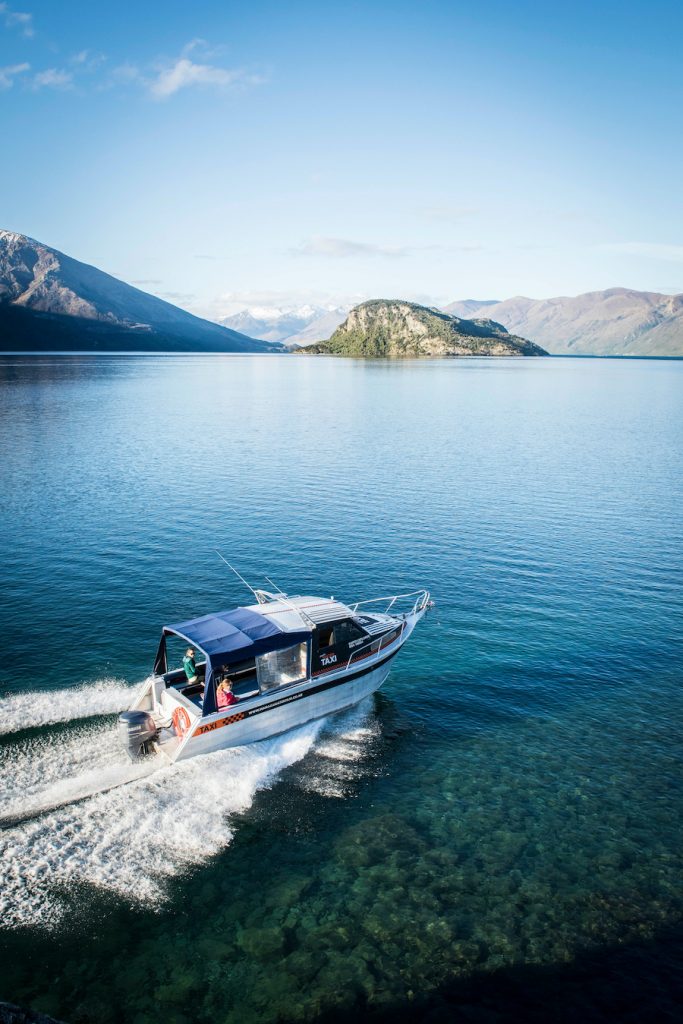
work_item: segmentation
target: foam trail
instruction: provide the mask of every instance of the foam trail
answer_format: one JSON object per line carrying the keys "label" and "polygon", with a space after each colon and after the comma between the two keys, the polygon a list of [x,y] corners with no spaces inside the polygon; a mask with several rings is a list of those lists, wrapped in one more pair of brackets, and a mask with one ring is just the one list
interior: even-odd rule
{"label": "foam trail", "polygon": [[0,778],[7,781],[0,793],[0,827],[6,827],[15,818],[29,818],[57,806],[82,799],[149,774],[165,762],[159,758],[151,758],[134,765],[125,753],[116,733],[111,727],[98,728],[79,728],[66,738],[62,735],[46,734],[19,745],[0,747]]}
{"label": "foam trail", "polygon": [[26,729],[118,712],[130,705],[139,685],[132,686],[116,679],[107,678],[79,686],[53,690],[30,691],[10,695],[0,699],[0,736]]}
{"label": "foam trail", "polygon": [[[280,737],[243,747],[216,752],[179,763],[78,804],[64,807],[0,833],[0,919],[9,926],[33,924],[54,925],[65,911],[60,892],[84,882],[111,890],[131,900],[158,902],[165,898],[164,879],[213,855],[231,841],[230,817],[249,808],[257,791],[271,784],[282,769],[306,756],[324,724],[316,721]],[[5,806],[15,812],[21,807],[21,787],[25,784],[32,800],[63,791],[60,787],[88,783],[124,766],[115,759],[116,727],[83,730],[84,736],[55,736],[24,746],[0,768],[0,789],[14,791]]]}
{"label": "foam trail", "polygon": [[306,764],[299,773],[298,784],[303,790],[327,797],[346,799],[354,794],[353,784],[373,773],[373,761],[376,742],[380,734],[379,722],[369,717],[373,702],[369,699],[331,720],[329,727],[325,729]]}

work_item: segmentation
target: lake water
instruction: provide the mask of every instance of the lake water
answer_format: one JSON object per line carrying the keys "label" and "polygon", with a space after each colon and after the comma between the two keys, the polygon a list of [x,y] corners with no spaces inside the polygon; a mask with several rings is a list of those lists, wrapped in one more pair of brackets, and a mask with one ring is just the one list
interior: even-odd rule
{"label": "lake water", "polygon": [[0,360],[1,529],[3,654],[0,666],[0,814],[8,815],[122,780],[133,772],[117,742],[115,714],[150,671],[161,625],[250,600],[213,551],[219,549],[257,586],[269,575],[287,591],[331,594],[349,601],[426,586],[437,602],[398,659],[381,694],[351,712],[253,747],[202,757],[1,832],[0,996],[72,1022],[264,1022],[346,1018],[450,1020],[458,1006],[469,1020],[500,1020],[516,1011],[526,1020],[554,1020],[599,1019],[622,1006],[621,1019],[674,1019],[683,910],[681,747],[683,656],[683,362],[545,359],[370,362],[294,357],[3,356]]}

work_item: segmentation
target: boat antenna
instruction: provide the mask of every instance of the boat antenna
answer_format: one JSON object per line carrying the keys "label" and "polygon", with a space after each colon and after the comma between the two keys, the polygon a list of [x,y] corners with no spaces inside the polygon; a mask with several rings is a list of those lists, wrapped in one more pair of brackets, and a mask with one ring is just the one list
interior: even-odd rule
{"label": "boat antenna", "polygon": [[264,578],[274,587],[277,593],[284,595],[286,593],[270,578],[266,576]]}
{"label": "boat antenna", "polygon": [[258,601],[258,595],[256,591],[244,578],[224,557],[216,548],[215,550],[219,557],[251,592]]}

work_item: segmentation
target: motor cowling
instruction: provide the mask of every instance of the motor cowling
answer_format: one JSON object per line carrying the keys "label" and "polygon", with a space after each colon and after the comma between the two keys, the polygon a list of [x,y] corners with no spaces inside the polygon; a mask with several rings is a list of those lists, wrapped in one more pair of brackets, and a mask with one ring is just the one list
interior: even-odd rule
{"label": "motor cowling", "polygon": [[119,715],[119,732],[132,760],[137,760],[152,753],[152,744],[158,734],[158,730],[152,715],[145,711],[125,711]]}

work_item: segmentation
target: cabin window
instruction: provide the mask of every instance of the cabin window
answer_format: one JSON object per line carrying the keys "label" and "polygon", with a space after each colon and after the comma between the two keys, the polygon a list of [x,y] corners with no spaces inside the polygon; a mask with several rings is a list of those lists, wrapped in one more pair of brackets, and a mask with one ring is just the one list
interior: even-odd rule
{"label": "cabin window", "polygon": [[341,644],[350,644],[357,640],[361,640],[366,637],[366,633],[353,620],[341,620],[331,624],[319,625],[317,630],[318,646],[319,651]]}
{"label": "cabin window", "polygon": [[318,627],[318,646],[319,650],[335,645],[335,633],[333,625],[322,625]]}
{"label": "cabin window", "polygon": [[256,661],[258,681],[261,693],[303,680],[307,674],[307,643],[302,643],[282,650],[268,653],[257,657]]}
{"label": "cabin window", "polygon": [[367,641],[367,634],[357,623],[350,619],[336,621],[331,624],[320,624],[317,629],[317,644],[314,648],[314,653],[312,669],[315,674],[339,668],[346,664],[351,656],[364,646]]}
{"label": "cabin window", "polygon": [[228,667],[225,667],[223,670],[230,678],[234,680],[252,675],[255,673],[255,662],[254,657],[241,662],[232,664]]}
{"label": "cabin window", "polygon": [[336,624],[335,629],[336,642],[350,644],[357,640],[365,638],[366,634],[356,623],[351,620],[345,620]]}

